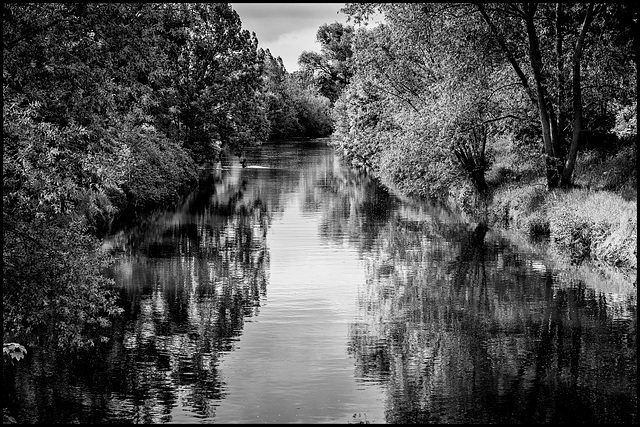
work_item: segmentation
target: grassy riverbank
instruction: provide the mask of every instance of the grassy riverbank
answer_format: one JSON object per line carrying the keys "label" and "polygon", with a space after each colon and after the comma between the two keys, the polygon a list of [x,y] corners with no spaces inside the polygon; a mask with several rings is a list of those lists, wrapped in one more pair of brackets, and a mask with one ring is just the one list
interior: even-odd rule
{"label": "grassy riverbank", "polygon": [[580,264],[586,261],[627,270],[637,270],[637,191],[636,144],[632,143],[612,152],[604,150],[586,150],[580,153],[574,180],[576,187],[568,190],[547,191],[542,166],[532,158],[524,159],[504,146],[499,150],[492,168],[487,174],[487,180],[491,190],[487,202],[483,203],[471,196],[471,188],[463,188],[450,195],[448,202],[472,220],[485,220],[490,227],[509,229],[532,241],[546,240],[553,251],[573,264]]}

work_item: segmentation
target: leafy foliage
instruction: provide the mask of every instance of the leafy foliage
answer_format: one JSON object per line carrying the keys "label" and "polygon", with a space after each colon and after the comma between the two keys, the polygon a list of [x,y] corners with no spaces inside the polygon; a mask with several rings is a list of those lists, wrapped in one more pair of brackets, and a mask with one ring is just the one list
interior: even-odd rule
{"label": "leafy foliage", "polygon": [[320,94],[328,98],[332,104],[336,101],[344,87],[348,84],[352,74],[350,61],[352,54],[352,40],[355,29],[351,26],[335,22],[320,26],[316,35],[316,39],[321,45],[321,53],[305,51],[300,55],[298,62],[301,67],[301,71],[318,89]]}
{"label": "leafy foliage", "polygon": [[299,72],[288,74],[280,57],[274,58],[268,49],[264,52],[265,60],[265,73],[263,77],[265,81],[265,95],[267,102],[267,114],[270,124],[270,139],[281,139],[289,137],[327,137],[333,129],[330,114],[331,107],[329,99],[319,93],[312,83],[304,78],[304,74]]}
{"label": "leafy foliage", "polygon": [[8,361],[20,361],[24,356],[27,352],[26,348],[20,344],[16,343],[3,343],[3,360]]}
{"label": "leafy foliage", "polygon": [[174,15],[171,24],[172,41],[168,55],[168,74],[163,83],[171,87],[163,103],[173,117],[166,130],[169,135],[176,136],[194,155],[197,162],[214,161],[221,145],[228,145],[236,154],[241,154],[246,147],[259,144],[268,137],[268,124],[264,108],[264,99],[255,95],[262,92],[261,78],[263,62],[255,35],[242,29],[239,16],[227,3],[212,4],[198,3],[167,6]]}
{"label": "leafy foliage", "polygon": [[286,90],[287,72],[280,57],[274,58],[268,48],[264,52],[264,73],[265,99],[267,111],[267,115],[270,124],[269,139],[280,139],[295,134],[301,130],[300,125],[297,120],[295,107],[290,93]]}
{"label": "leafy foliage", "polygon": [[96,340],[105,339],[111,317],[122,311],[116,305],[115,295],[108,290],[113,282],[101,275],[101,270],[110,260],[98,250],[99,242],[87,234],[79,222],[58,225],[39,219],[26,223],[13,222],[3,214],[3,321],[4,341],[16,341],[32,345],[42,344],[42,340],[48,340],[70,349],[94,345]]}
{"label": "leafy foliage", "polygon": [[136,208],[141,208],[157,206],[163,202],[176,200],[183,193],[185,188],[197,180],[197,170],[195,162],[187,152],[179,145],[168,140],[165,135],[159,132],[151,126],[143,125],[130,130],[125,139],[127,146],[131,147],[132,160],[127,169],[127,179],[121,187],[125,195],[129,201],[127,205]]}
{"label": "leafy foliage", "polygon": [[334,110],[336,121],[335,143],[359,164],[365,164],[378,171],[382,179],[414,193],[435,197],[445,197],[454,186],[464,186],[463,181],[468,178],[483,192],[487,189],[483,174],[490,166],[489,148],[493,140],[507,131],[503,122],[518,117],[506,114],[499,100],[507,95],[492,90],[492,85],[504,78],[504,70],[481,41],[487,39],[473,19],[454,16],[439,6],[401,5],[387,10],[389,25],[381,25],[371,30],[360,29],[354,38],[353,77]]}
{"label": "leafy foliage", "polygon": [[[384,180],[412,192],[440,197],[461,193],[470,181],[478,193],[488,195],[493,191],[489,185],[503,182],[502,174],[521,179],[520,164],[535,162],[528,170],[547,168],[547,186],[568,185],[573,176],[578,147],[586,134],[583,130],[587,125],[591,133],[634,140],[636,132],[633,124],[634,98],[636,90],[632,31],[634,12],[622,6],[600,5],[594,11],[582,5],[427,4],[349,3],[343,10],[359,24],[376,11],[384,14],[386,22],[371,29],[360,28],[354,35],[350,70],[353,74],[334,109],[335,127],[333,141],[356,165],[371,168]],[[494,154],[506,146],[513,157],[513,164],[503,164],[486,180],[484,174],[491,171]]]}

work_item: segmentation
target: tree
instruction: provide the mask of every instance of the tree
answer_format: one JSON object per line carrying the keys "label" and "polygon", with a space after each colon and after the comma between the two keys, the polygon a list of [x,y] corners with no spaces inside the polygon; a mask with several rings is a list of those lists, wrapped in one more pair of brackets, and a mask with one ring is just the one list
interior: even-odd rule
{"label": "tree", "polygon": [[246,147],[259,144],[268,137],[268,127],[261,83],[263,61],[255,35],[242,28],[240,18],[230,5],[225,3],[208,4],[197,3],[193,4],[169,4],[165,6],[170,14],[164,25],[165,36],[170,42],[165,47],[168,59],[168,71],[165,75],[163,86],[168,88],[159,102],[168,116],[161,123],[161,129],[174,138],[178,139],[191,151],[198,162],[214,161],[224,145],[238,155],[242,155]]}
{"label": "tree", "polygon": [[280,57],[274,58],[267,48],[264,52],[264,59],[265,63],[263,76],[268,119],[270,124],[270,132],[269,139],[281,139],[299,134],[302,130],[301,126],[298,121],[293,94],[289,91],[287,86],[288,74]]}
{"label": "tree", "polygon": [[203,163],[211,159],[224,144],[240,155],[247,146],[258,144],[266,138],[268,129],[261,79],[263,62],[255,36],[241,29],[239,17],[228,4],[120,4],[10,3],[3,6],[3,262],[3,311],[4,341],[37,342],[36,336],[49,337],[66,347],[91,345],[112,316],[118,313],[116,299],[107,289],[113,284],[99,273],[109,259],[100,250],[96,234],[115,216],[117,208],[154,206],[173,200],[196,175],[194,156]]}
{"label": "tree", "polygon": [[102,276],[101,271],[110,259],[99,251],[99,241],[88,232],[87,217],[109,203],[99,189],[100,182],[86,187],[82,177],[91,170],[87,164],[90,158],[74,152],[69,146],[82,141],[86,133],[74,126],[61,130],[44,121],[28,106],[24,107],[5,98],[3,109],[3,342],[16,341],[28,345],[43,344],[47,340],[70,350],[80,347],[90,346],[105,338],[111,319],[120,312],[115,294],[108,289],[114,283]]}
{"label": "tree", "polygon": [[[360,163],[371,167],[393,184],[411,192],[433,197],[444,196],[462,179],[471,182],[481,196],[485,197],[488,189],[484,176],[491,163],[487,153],[493,141],[505,132],[505,123],[518,122],[528,126],[528,119],[510,85],[505,84],[505,63],[495,55],[479,16],[469,13],[470,7],[435,4],[426,5],[405,4],[384,6],[387,23],[369,30],[360,29],[354,39],[354,53],[352,60],[354,75],[335,110],[337,117],[335,141]],[[339,111],[347,115],[341,118]]]}
{"label": "tree", "polygon": [[[606,9],[607,5],[573,5],[566,9],[562,4],[554,5],[527,3],[520,5],[477,5],[478,10],[492,32],[498,45],[508,59],[526,91],[538,108],[547,166],[547,183],[550,188],[570,186],[583,130],[583,88],[585,77],[582,70],[591,71],[596,64],[583,65],[584,53],[598,46],[587,39],[594,19]],[[605,30],[609,37],[626,29],[612,26]],[[570,140],[564,130],[568,118],[572,119]],[[518,46],[511,44],[507,40],[523,40],[527,44]],[[522,66],[526,61],[532,70],[528,73]],[[524,32],[519,34],[518,22],[523,24]],[[566,88],[570,84],[570,97]]]}
{"label": "tree", "polygon": [[324,24],[317,30],[316,39],[321,45],[321,53],[305,51],[300,55],[298,62],[301,67],[301,71],[307,75],[319,89],[320,93],[328,98],[333,104],[349,81],[351,74],[349,60],[352,56],[351,43],[354,32],[353,27],[335,22],[331,24]]}

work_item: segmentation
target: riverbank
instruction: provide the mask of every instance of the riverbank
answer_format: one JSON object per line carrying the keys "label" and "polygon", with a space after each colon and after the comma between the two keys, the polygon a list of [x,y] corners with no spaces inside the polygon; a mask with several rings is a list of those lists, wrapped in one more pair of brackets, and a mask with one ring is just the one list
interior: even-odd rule
{"label": "riverbank", "polygon": [[533,165],[520,164],[519,168],[507,167],[507,159],[498,159],[487,175],[490,191],[486,202],[471,195],[471,188],[464,187],[451,194],[446,203],[474,222],[484,221],[490,228],[511,230],[531,242],[545,242],[555,255],[564,258],[571,264],[578,265],[587,262],[626,271],[633,276],[637,274],[637,186],[636,147],[633,143],[613,155],[595,151],[583,152],[575,174],[575,188],[548,191],[542,174],[536,172]]}
{"label": "riverbank", "polygon": [[[425,198],[435,198],[449,209],[459,214],[471,224],[481,224],[495,230],[508,230],[531,242],[542,242],[548,246],[545,250],[573,265],[585,263],[626,271],[629,277],[637,277],[637,192],[636,143],[634,138],[623,141],[619,140],[580,151],[573,177],[574,188],[548,191],[546,183],[544,165],[534,151],[515,146],[507,141],[496,141],[491,148],[491,165],[485,175],[488,191],[485,198],[481,198],[469,179],[453,180],[444,191],[431,196],[430,184],[416,165],[390,167],[390,163],[377,160],[366,170],[378,178],[383,185],[396,189],[400,193]],[[354,153],[342,147],[340,141],[335,141],[334,146],[355,158]],[[402,170],[407,173],[393,173]]]}

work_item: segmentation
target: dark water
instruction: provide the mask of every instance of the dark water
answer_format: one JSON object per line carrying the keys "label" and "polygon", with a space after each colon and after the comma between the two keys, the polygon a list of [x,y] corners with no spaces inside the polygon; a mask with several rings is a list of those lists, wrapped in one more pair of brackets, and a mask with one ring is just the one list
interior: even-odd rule
{"label": "dark water", "polygon": [[484,423],[637,422],[637,301],[635,288],[626,281],[574,269],[558,268],[529,249],[519,248],[497,232],[478,233],[445,210],[390,193],[365,176],[345,167],[326,144],[291,143],[262,147],[248,159],[247,169],[234,162],[212,173],[211,180],[176,209],[152,215],[141,224],[108,237],[104,246],[121,250],[120,261],[109,271],[121,292],[126,315],[115,326],[112,341],[103,349],[81,357],[47,352],[33,353],[17,372],[16,391],[21,407],[17,419],[34,423]]}

